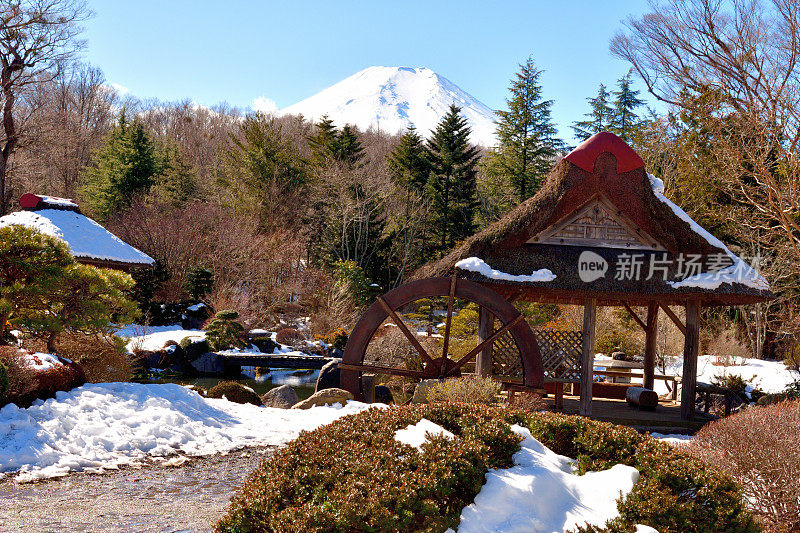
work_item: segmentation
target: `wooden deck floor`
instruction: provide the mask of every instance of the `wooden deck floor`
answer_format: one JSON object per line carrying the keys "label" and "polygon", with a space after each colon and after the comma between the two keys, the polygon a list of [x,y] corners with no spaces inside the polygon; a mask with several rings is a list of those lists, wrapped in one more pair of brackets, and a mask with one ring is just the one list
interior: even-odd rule
{"label": "wooden deck floor", "polygon": [[[680,406],[677,402],[661,401],[655,411],[640,410],[629,406],[624,400],[602,399],[592,399],[592,414],[591,418],[652,431],[665,431],[679,433],[694,432],[708,422],[705,418],[699,417],[690,421],[682,420],[680,416]],[[563,400],[564,408],[562,412],[569,414],[578,414],[578,397],[565,395]],[[550,397],[545,399],[550,408],[554,410],[554,400]]]}

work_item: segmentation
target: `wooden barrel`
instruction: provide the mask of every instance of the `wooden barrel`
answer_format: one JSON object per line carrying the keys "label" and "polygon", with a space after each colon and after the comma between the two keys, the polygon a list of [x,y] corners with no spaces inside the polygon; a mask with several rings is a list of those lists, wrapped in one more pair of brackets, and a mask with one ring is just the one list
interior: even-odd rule
{"label": "wooden barrel", "polygon": [[658,404],[658,396],[655,391],[641,387],[628,387],[626,391],[626,400],[628,404],[637,406],[641,409],[655,409]]}

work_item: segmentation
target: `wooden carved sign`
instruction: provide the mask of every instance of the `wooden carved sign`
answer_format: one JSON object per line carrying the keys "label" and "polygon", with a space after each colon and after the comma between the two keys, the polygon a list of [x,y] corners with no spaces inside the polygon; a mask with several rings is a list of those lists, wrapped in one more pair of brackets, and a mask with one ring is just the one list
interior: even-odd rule
{"label": "wooden carved sign", "polygon": [[591,246],[634,249],[659,250],[665,250],[660,244],[634,225],[628,218],[609,201],[603,197],[599,196],[574,213],[530,239],[527,243],[584,246]]}

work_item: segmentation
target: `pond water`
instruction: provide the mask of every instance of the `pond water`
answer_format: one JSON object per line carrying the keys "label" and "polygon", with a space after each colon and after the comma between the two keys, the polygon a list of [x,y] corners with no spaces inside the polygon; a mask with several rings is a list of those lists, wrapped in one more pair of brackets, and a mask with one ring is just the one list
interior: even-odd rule
{"label": "pond water", "polygon": [[[208,390],[222,381],[234,381],[251,388],[260,396],[271,389],[286,384],[290,385],[296,392],[300,400],[306,399],[314,393],[315,386],[319,371],[315,370],[273,369],[268,375],[255,377],[248,377],[244,375],[238,379],[218,377],[202,377],[190,378],[182,376],[165,374],[147,379],[137,379],[136,381],[148,383],[174,383],[182,385],[194,385]],[[244,371],[251,375],[255,375],[254,371]]]}

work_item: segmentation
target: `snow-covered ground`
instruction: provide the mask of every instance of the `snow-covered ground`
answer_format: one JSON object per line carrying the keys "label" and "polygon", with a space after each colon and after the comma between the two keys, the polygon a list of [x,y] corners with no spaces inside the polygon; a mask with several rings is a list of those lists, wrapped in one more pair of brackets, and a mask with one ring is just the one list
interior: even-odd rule
{"label": "snow-covered ground", "polygon": [[71,471],[101,471],[144,460],[180,454],[194,456],[225,452],[245,446],[282,445],[294,439],[304,430],[312,430],[345,415],[363,411],[368,405],[351,401],[345,406],[314,407],[308,410],[286,410],[238,404],[222,399],[207,399],[184,387],[172,384],[103,383],[85,385],[68,392],[58,392],[55,399],[35,402],[33,406],[23,410],[12,403],[0,409],[0,475],[13,475],[16,481],[27,481],[64,475]]}
{"label": "snow-covered ground", "polygon": [[143,350],[152,351],[160,350],[169,341],[174,341],[180,343],[184,338],[191,337],[195,337],[199,340],[205,338],[205,332],[202,330],[188,330],[184,329],[179,325],[157,326],[147,326],[135,324],[131,324],[115,332],[117,336],[128,339],[127,350],[132,351],[136,348]]}
{"label": "snow-covered ground", "polygon": [[[800,378],[800,374],[788,368],[782,362],[745,358],[734,358],[728,366],[721,365],[719,356],[703,355],[698,358],[697,381],[711,383],[715,376],[738,375],[751,383],[751,387],[758,388],[767,393],[777,393],[782,391],[790,384]],[[671,357],[668,361],[664,375],[683,376],[683,362],[682,357]],[[666,382],[662,380],[655,380],[655,391],[660,395],[667,394]],[[595,359],[595,369],[604,369],[603,363],[609,361],[610,358],[598,355]],[[658,368],[655,373],[662,373],[662,369]],[[641,379],[633,379],[640,383]]]}

